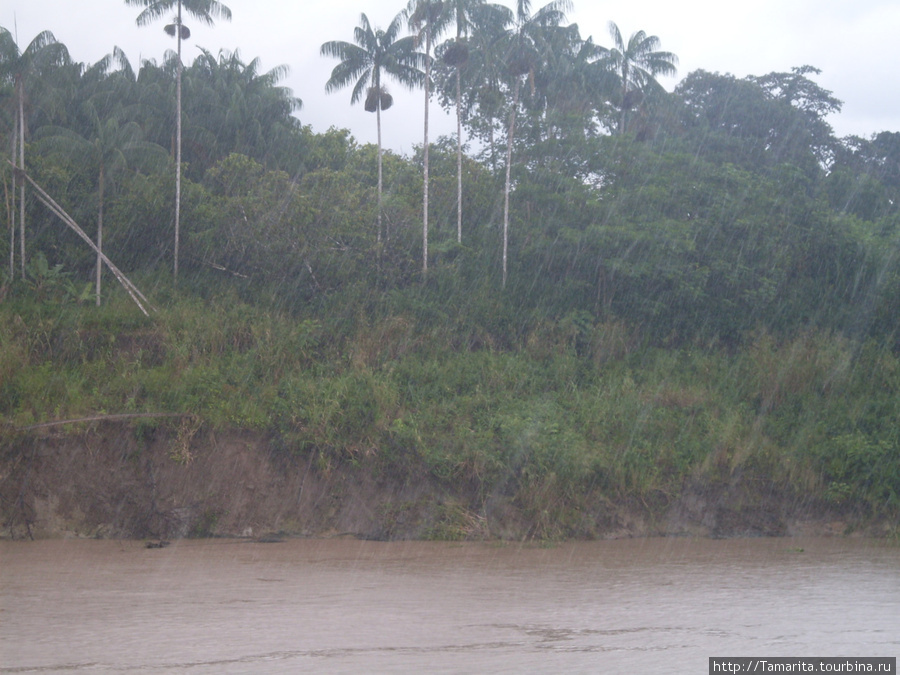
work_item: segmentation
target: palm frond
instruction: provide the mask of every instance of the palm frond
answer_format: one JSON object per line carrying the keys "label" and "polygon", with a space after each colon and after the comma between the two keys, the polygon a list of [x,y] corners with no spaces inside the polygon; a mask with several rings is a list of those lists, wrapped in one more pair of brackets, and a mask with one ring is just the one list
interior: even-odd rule
{"label": "palm frond", "polygon": [[615,22],[611,21],[608,24],[609,33],[613,40],[613,48],[621,53],[626,51],[626,46],[622,37],[621,31]]}
{"label": "palm frond", "polygon": [[367,69],[360,73],[351,93],[351,105],[357,103],[362,97],[362,95],[374,74],[371,69]]}
{"label": "palm frond", "polygon": [[143,27],[168,14],[173,8],[177,8],[177,0],[125,0],[127,5],[137,6],[141,6],[145,8],[136,19],[136,24]]}
{"label": "palm frond", "polygon": [[215,0],[125,0],[126,4],[145,8],[138,16],[136,22],[138,26],[144,26],[170,13],[173,9],[177,9],[180,5],[183,11],[202,23],[209,26],[214,25],[214,19],[230,21],[232,17],[231,10],[225,5]]}

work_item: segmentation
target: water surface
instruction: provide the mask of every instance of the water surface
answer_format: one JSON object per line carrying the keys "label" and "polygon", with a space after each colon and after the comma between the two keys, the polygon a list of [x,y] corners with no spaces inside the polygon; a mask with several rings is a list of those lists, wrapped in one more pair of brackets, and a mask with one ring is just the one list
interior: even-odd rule
{"label": "water surface", "polygon": [[240,540],[179,541],[164,549],[146,549],[141,542],[67,540],[0,543],[0,672],[130,673],[463,672],[651,672],[706,673],[708,656],[895,656],[900,654],[900,547],[884,541],[833,538],[716,540],[654,539],[568,543],[547,547],[531,544],[400,542],[385,543],[348,540],[295,540],[266,544]]}

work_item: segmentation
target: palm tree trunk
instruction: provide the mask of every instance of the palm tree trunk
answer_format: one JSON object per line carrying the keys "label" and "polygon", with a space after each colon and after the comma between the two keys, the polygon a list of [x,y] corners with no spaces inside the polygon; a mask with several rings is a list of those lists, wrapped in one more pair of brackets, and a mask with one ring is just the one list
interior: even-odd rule
{"label": "palm tree trunk", "polygon": [[102,254],[103,242],[103,221],[104,199],[105,174],[104,169],[101,163],[99,178],[99,186],[98,184],[99,196],[98,225],[97,232],[97,248],[96,273],[96,306],[100,307],[101,301]]}
{"label": "palm tree trunk", "polygon": [[494,119],[491,114],[489,117],[489,140],[492,174],[496,178],[497,174],[495,140]]}
{"label": "palm tree trunk", "polygon": [[377,143],[378,149],[377,154],[378,176],[377,199],[377,243],[379,246],[379,258],[381,254],[382,228],[382,147],[381,124],[381,94],[380,85],[376,85],[378,88],[378,99],[376,105]]}
{"label": "palm tree trunk", "polygon": [[177,283],[179,264],[180,218],[181,183],[182,161],[182,51],[181,47],[182,21],[182,2],[178,1],[178,12],[176,28],[177,32],[177,72],[176,95],[176,185],[175,210],[174,272],[174,279]]}
{"label": "palm tree trunk", "polygon": [[518,102],[520,81],[516,76],[514,87],[514,94],[513,105],[510,114],[510,120],[508,133],[505,177],[504,200],[503,250],[502,255],[502,286],[505,288],[507,277],[508,243],[509,217],[509,199],[511,176],[511,171],[513,140]]}
{"label": "palm tree trunk", "polygon": [[428,272],[428,221],[429,199],[429,113],[430,93],[429,89],[430,67],[431,30],[429,25],[426,29],[426,50],[425,55],[426,63],[424,88],[425,92],[424,131],[423,160],[424,167],[423,190],[423,276]]}
{"label": "palm tree trunk", "polygon": [[[10,281],[14,278],[15,270],[15,244],[16,222],[16,172],[13,170],[11,181],[11,193],[8,198],[7,204],[10,226]],[[12,163],[14,167],[16,162],[18,131],[18,117],[16,117],[11,146],[12,150]]]}
{"label": "palm tree trunk", "polygon": [[[19,138],[19,168],[24,172],[25,168],[24,151],[25,129],[24,106],[24,84],[20,78],[18,85],[18,116],[19,120],[18,124]],[[23,180],[20,187],[20,217],[19,221],[20,237],[20,261],[22,278],[25,279],[25,181]]]}
{"label": "palm tree trunk", "polygon": [[457,67],[456,74],[456,96],[457,130],[458,141],[457,146],[457,227],[458,243],[462,242],[462,134],[461,111],[461,79],[459,66]]}

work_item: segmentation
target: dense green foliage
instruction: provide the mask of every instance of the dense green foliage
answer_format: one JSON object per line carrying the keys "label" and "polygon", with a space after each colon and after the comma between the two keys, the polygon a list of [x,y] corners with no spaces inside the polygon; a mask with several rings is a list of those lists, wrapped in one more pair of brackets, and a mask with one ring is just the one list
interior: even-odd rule
{"label": "dense green foliage", "polygon": [[[458,71],[465,128],[483,145],[462,161],[462,237],[457,230],[456,139],[441,139],[430,147],[430,266],[425,276],[420,263],[422,154],[383,156],[383,237],[378,238],[378,150],[337,129],[318,135],[292,117],[300,102],[277,84],[281,69],[263,75],[236,54],[203,54],[184,70],[184,180],[182,196],[182,269],[177,290],[170,285],[175,172],[123,161],[105,181],[103,251],[142,289],[157,310],[145,318],[111,279],[97,308],[89,302],[95,254],[26,191],[27,257],[23,279],[13,238],[0,240],[3,275],[0,284],[0,413],[8,431],[51,420],[124,412],[188,412],[207,427],[256,429],[288,452],[315,453],[325,464],[375,456],[390,464],[421,461],[435,478],[514,496],[541,535],[569,533],[572,510],[587,493],[667,504],[691,481],[723,482],[749,475],[804,495],[882,515],[900,510],[900,267],[900,132],[836,140],[824,118],[841,104],[810,79],[811,67],[743,79],[700,71],[688,75],[671,95],[649,86],[638,96],[597,65],[604,57],[570,30],[534,41],[526,74],[471,69],[437,60],[434,77],[446,106],[455,108]],[[33,61],[26,115],[28,173],[93,236],[99,203],[99,167],[39,139],[61,130],[96,145],[101,121],[113,120],[172,154],[174,65],[145,62],[138,73],[112,59],[90,67],[64,60]],[[502,285],[503,152],[515,83],[522,84],[511,173],[508,282]],[[16,79],[5,69],[0,84],[0,128],[5,136],[16,133]],[[6,224],[19,217],[9,166],[3,171]],[[453,43],[483,41],[481,53],[497,41],[475,31]]]}

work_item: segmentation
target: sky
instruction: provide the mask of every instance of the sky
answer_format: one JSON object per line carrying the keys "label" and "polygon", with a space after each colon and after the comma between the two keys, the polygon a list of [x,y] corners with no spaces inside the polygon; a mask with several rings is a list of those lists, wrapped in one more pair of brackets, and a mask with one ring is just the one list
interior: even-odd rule
{"label": "sky", "polygon": [[[866,137],[881,131],[900,131],[900,3],[896,0],[760,0],[730,4],[721,0],[633,0],[628,3],[599,3],[594,0],[576,0],[568,22],[577,23],[583,39],[592,35],[596,44],[611,47],[607,24],[614,20],[625,37],[638,30],[660,37],[661,48],[679,56],[679,75],[659,80],[670,92],[685,75],[698,69],[741,77],[788,71],[794,66],[811,65],[823,71],[813,79],[844,103],[842,112],[828,119],[838,136],[855,135]],[[258,57],[263,71],[287,64],[291,74],[280,83],[304,101],[297,117],[320,133],[332,126],[349,129],[360,143],[376,142],[375,116],[364,111],[361,103],[350,106],[350,88],[326,95],[323,87],[337,61],[318,55],[323,41],[350,40],[363,12],[375,27],[386,27],[406,2],[401,0],[225,0],[233,15],[231,22],[218,21],[209,28],[186,16],[184,21],[193,34],[183,47],[184,61],[190,63],[202,47],[214,53],[238,50],[244,63]],[[0,25],[11,31],[22,49],[41,31],[48,30],[67,46],[73,60],[92,64],[120,46],[136,69],[143,58],[161,62],[167,49],[175,49],[175,40],[163,33],[164,19],[139,29],[134,22],[141,8],[127,5],[122,0],[4,0],[0,9]],[[382,118],[383,146],[406,155],[422,142],[423,92],[408,92],[396,84],[390,88],[396,103]],[[433,101],[430,110],[431,140],[442,134],[455,134],[456,122]],[[532,7],[539,8],[545,1],[536,0]],[[513,0],[500,0],[500,4],[513,5]]]}

